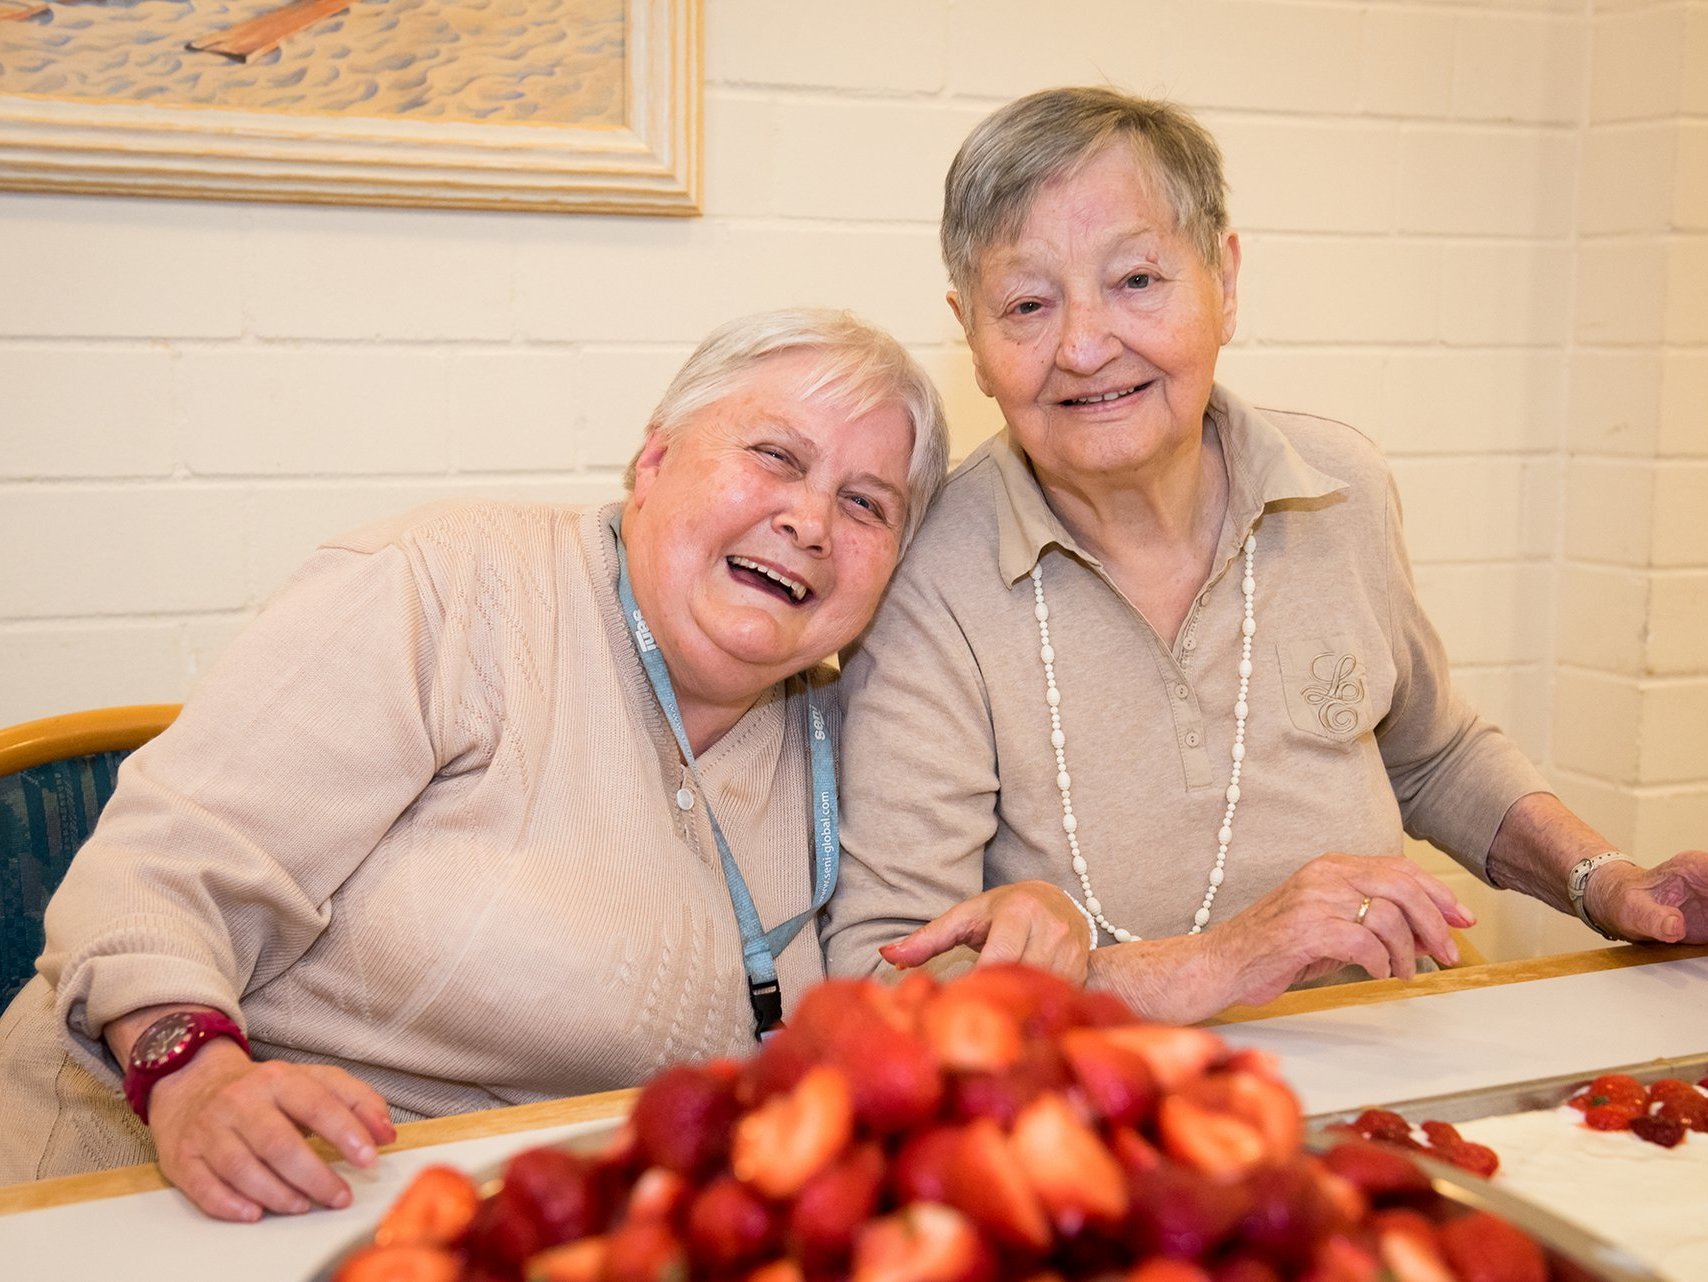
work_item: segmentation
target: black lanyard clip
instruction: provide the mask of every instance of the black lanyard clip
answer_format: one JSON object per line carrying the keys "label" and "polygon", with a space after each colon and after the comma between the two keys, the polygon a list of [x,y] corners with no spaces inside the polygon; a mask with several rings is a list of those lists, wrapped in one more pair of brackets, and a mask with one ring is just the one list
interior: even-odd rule
{"label": "black lanyard clip", "polygon": [[782,1004],[779,985],[776,979],[757,982],[750,980],[750,999],[754,1012],[756,1024],[756,1037],[761,1039],[782,1027]]}

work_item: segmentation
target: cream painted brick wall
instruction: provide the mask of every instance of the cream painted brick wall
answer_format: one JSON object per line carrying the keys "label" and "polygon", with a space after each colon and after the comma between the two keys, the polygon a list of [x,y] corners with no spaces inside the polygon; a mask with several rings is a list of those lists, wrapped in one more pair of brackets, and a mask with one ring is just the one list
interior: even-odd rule
{"label": "cream painted brick wall", "polygon": [[[1627,833],[1676,832],[1702,809],[1689,784],[1608,784],[1668,766],[1641,742],[1643,681],[1697,679],[1707,557],[1691,542],[1708,446],[1708,319],[1689,299],[1708,284],[1700,231],[1708,227],[1708,75],[1686,76],[1708,36],[1699,0],[1417,0],[1068,0],[1047,7],[1023,0],[705,0],[704,216],[685,220],[0,195],[0,644],[0,724],[77,706],[178,697],[322,536],[447,495],[593,501],[614,495],[652,403],[692,344],[711,326],[743,311],[804,302],[850,306],[899,333],[940,380],[960,456],[997,426],[945,306],[935,232],[944,166],[969,127],[1003,100],[1049,84],[1104,81],[1186,100],[1223,139],[1246,255],[1239,331],[1221,376],[1257,402],[1337,416],[1373,437],[1395,460],[1422,590],[1471,698],[1572,789],[1604,790]],[[1594,581],[1650,575],[1650,618],[1593,630]],[[1572,707],[1607,713],[1624,698],[1630,735],[1593,720],[1571,741]]]}
{"label": "cream painted brick wall", "polygon": [[[175,456],[172,427],[173,381],[172,354],[163,343],[144,346],[22,343],[0,349],[0,413],[5,425],[6,448],[0,450],[0,477],[21,479],[67,477],[164,477],[171,473]],[[100,379],[89,378],[91,368],[101,369]]]}

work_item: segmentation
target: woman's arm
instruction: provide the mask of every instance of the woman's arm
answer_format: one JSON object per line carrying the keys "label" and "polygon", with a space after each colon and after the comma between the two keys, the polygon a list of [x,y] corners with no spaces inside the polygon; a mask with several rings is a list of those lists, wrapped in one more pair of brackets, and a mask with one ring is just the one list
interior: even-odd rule
{"label": "woman's arm", "polygon": [[[58,1009],[81,1061],[110,1079],[142,1029],[169,1009],[217,1009],[241,1024],[244,995],[288,970],[329,927],[331,898],[433,775],[436,755],[430,732],[431,633],[407,558],[398,548],[323,550],[230,649],[170,729],[126,762],[117,793],[49,908],[43,971],[56,986]],[[298,1126],[308,1126],[358,1162],[392,1132],[383,1099],[340,1069],[279,1063],[252,1064],[235,1042],[218,1038],[158,1084],[149,1119],[164,1172],[210,1214],[236,1219],[348,1200],[348,1189],[302,1141]]]}

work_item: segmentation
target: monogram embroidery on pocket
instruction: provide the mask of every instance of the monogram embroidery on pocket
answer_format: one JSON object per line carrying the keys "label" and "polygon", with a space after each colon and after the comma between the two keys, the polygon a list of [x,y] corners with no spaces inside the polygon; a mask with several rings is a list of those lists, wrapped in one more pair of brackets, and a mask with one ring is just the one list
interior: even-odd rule
{"label": "monogram embroidery on pocket", "polygon": [[1351,654],[1321,653],[1310,662],[1310,674],[1315,680],[1299,689],[1301,696],[1315,711],[1316,718],[1326,731],[1336,734],[1346,734],[1355,729],[1359,721],[1359,709],[1365,698],[1365,679],[1355,656]]}

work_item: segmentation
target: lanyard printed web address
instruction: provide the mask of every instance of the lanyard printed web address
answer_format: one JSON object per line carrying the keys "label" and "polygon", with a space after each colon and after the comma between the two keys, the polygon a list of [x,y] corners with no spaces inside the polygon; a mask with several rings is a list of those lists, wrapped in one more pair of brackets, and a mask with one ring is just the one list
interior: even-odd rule
{"label": "lanyard printed web address", "polygon": [[766,932],[713,810],[685,730],[668,670],[634,597],[620,527],[620,515],[613,520],[619,568],[618,591],[628,632],[704,804],[742,940],[744,962],[758,1034],[762,1037],[780,1025],[782,1007],[774,960],[812,916],[827,902],[837,880],[839,861],[839,816],[834,762],[822,716],[809,680],[806,691],[812,787],[812,825],[814,833],[814,895],[809,907]]}

